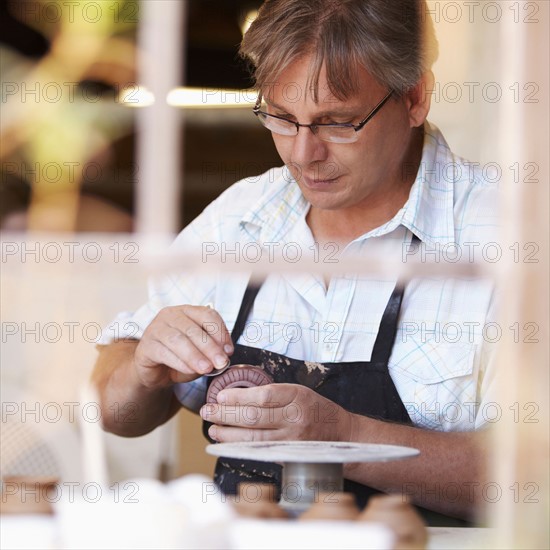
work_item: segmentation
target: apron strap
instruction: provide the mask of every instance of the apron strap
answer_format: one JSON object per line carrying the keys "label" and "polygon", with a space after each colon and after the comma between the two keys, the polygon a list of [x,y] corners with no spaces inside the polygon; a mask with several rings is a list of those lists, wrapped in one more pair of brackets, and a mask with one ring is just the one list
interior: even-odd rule
{"label": "apron strap", "polygon": [[[405,286],[398,280],[391,295],[382,317],[380,324],[379,329],[373,348],[371,358],[371,362],[382,363],[388,365],[397,333],[397,327]],[[414,233],[410,244],[420,243],[420,241]]]}
{"label": "apron strap", "polygon": [[396,337],[398,320],[404,291],[404,287],[397,283],[394,289],[384,312],[376,339],[374,345],[371,357],[371,362],[378,363],[388,364]]}
{"label": "apron strap", "polygon": [[235,345],[241,336],[244,330],[245,325],[248,318],[256,297],[261,287],[261,283],[251,283],[249,282],[243,297],[241,304],[234,327],[232,331],[231,336],[233,342]]}

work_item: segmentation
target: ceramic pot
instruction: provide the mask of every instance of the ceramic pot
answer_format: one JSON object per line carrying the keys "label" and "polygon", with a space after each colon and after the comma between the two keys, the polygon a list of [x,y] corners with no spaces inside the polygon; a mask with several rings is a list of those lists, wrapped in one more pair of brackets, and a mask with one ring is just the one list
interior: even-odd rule
{"label": "ceramic pot", "polygon": [[2,500],[0,508],[2,514],[52,514],[53,510],[52,503],[58,499],[59,495],[58,479],[51,477],[7,476],[3,478],[2,487]]}
{"label": "ceramic pot", "polygon": [[242,482],[238,487],[238,493],[234,498],[233,503],[236,510],[239,515],[245,517],[261,519],[286,519],[290,516],[277,503],[275,486],[270,484]]}
{"label": "ceramic pot", "polygon": [[405,501],[401,495],[377,495],[370,498],[367,506],[361,514],[358,519],[362,521],[377,523],[385,525],[392,530],[396,537],[395,549],[403,550],[424,549],[427,543],[427,532],[425,523],[419,514],[412,505]]}
{"label": "ceramic pot", "polygon": [[356,520],[360,512],[353,494],[341,492],[320,492],[314,503],[299,518],[300,521],[318,520]]}

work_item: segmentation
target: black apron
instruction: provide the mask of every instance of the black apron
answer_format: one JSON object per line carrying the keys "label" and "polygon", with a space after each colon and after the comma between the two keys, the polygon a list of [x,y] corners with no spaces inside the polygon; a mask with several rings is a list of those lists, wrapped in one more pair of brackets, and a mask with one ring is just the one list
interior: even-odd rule
{"label": "black apron", "polygon": [[[411,420],[389,373],[388,366],[397,331],[397,326],[404,290],[404,286],[396,285],[384,311],[370,361],[366,362],[322,363],[321,368],[312,367],[315,363],[308,363],[265,350],[236,344],[234,353],[231,357],[231,364],[248,364],[261,367],[270,374],[275,383],[291,383],[304,385],[351,412],[377,419],[411,425]],[[280,495],[282,466],[274,463],[220,457],[217,462],[213,479],[225,495],[237,494],[237,487],[240,482],[267,483],[274,484]],[[232,341],[237,342],[244,330],[246,322],[260,287],[248,284],[232,334]],[[363,508],[371,495],[380,493],[367,486],[345,479],[343,491],[353,493],[359,506]],[[466,526],[466,522],[417,507],[429,525],[446,526]],[[203,422],[203,434],[211,441],[207,433],[210,423]],[[209,378],[208,385],[214,379]]]}

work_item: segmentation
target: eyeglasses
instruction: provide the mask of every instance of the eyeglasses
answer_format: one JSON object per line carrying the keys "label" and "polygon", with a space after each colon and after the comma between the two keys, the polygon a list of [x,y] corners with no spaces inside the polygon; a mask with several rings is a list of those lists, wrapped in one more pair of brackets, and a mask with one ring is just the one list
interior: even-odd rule
{"label": "eyeglasses", "polygon": [[319,123],[307,124],[301,124],[279,116],[269,114],[260,109],[262,101],[262,95],[260,94],[254,107],[253,111],[263,125],[269,130],[279,135],[294,136],[298,134],[300,126],[308,128],[321,140],[334,143],[351,143],[357,141],[358,137],[357,132],[363,128],[378,112],[382,108],[392,95],[394,91],[390,91],[371,111],[360,123],[356,125],[349,123],[333,123],[323,124]]}

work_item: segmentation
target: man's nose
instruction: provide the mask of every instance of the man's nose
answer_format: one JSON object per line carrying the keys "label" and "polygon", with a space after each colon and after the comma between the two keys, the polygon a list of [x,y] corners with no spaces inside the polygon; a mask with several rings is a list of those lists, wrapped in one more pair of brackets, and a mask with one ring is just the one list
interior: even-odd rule
{"label": "man's nose", "polygon": [[328,153],[327,143],[322,140],[308,127],[300,127],[298,133],[294,138],[292,150],[292,161],[302,166],[306,166],[312,162],[317,162],[326,160]]}

